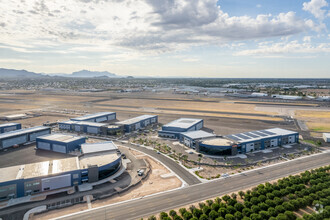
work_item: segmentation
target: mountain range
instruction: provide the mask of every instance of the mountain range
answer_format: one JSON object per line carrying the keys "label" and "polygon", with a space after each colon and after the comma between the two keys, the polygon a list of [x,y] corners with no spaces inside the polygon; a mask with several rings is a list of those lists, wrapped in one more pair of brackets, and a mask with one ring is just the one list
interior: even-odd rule
{"label": "mountain range", "polygon": [[74,72],[70,74],[61,74],[63,73],[55,74],[51,74],[39,73],[31,72],[24,70],[20,70],[10,69],[0,68],[0,77],[3,78],[22,78],[20,77],[27,78],[35,78],[54,77],[54,76],[61,77],[67,77],[88,78],[96,78],[94,77],[100,78],[98,77],[107,78],[121,78],[126,76],[120,76],[113,73],[111,73],[107,71],[100,71],[102,72],[96,71],[83,70],[75,72]]}

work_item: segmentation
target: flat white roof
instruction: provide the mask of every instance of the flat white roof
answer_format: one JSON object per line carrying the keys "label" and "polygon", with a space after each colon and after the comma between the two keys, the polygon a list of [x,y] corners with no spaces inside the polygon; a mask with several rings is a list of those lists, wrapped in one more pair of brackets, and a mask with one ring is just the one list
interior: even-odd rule
{"label": "flat white roof", "polygon": [[150,119],[155,117],[157,115],[143,115],[133,118],[122,121],[115,123],[118,124],[127,125],[134,124],[141,121],[142,120]]}
{"label": "flat white roof", "polygon": [[201,130],[196,130],[198,131],[193,131],[181,133],[181,134],[186,136],[192,139],[198,139],[210,137],[214,137],[215,135],[216,134],[209,133],[205,131]]}
{"label": "flat white roof", "polygon": [[84,125],[93,126],[98,127],[105,126],[108,124],[95,122],[83,121],[74,121],[68,120],[70,121],[60,122],[61,123],[69,124]]}
{"label": "flat white roof", "polygon": [[2,168],[0,170],[0,182],[4,182],[19,179],[26,179],[46,176],[75,170],[80,169],[79,164],[78,157],[72,157],[70,158],[60,159],[34,163],[14,166]]}
{"label": "flat white roof", "polygon": [[49,134],[51,135],[47,135],[40,137],[37,138],[39,139],[44,140],[59,141],[57,142],[69,143],[86,137],[80,137],[71,135],[61,134]]}
{"label": "flat white roof", "polygon": [[4,133],[0,134],[0,139],[7,138],[19,135],[23,135],[23,134],[36,132],[44,130],[49,129],[49,127],[41,126],[36,126],[38,127],[34,127],[23,129],[21,129],[17,130]]}
{"label": "flat white roof", "polygon": [[111,141],[106,141],[108,142],[94,143],[86,143],[81,145],[81,149],[83,154],[95,153],[100,152],[111,151],[116,150],[119,148]]}
{"label": "flat white roof", "polygon": [[3,124],[0,124],[0,127],[7,127],[19,125],[21,123],[7,123]]}
{"label": "flat white roof", "polygon": [[74,118],[71,119],[75,120],[79,120],[80,121],[87,120],[99,117],[110,115],[115,114],[115,112],[100,112],[98,113],[90,114]]}
{"label": "flat white roof", "polygon": [[323,133],[323,136],[327,138],[330,138],[330,133]]}
{"label": "flat white roof", "polygon": [[176,120],[175,120],[163,126],[164,127],[176,127],[186,129],[202,121],[202,119],[186,118],[181,118]]}

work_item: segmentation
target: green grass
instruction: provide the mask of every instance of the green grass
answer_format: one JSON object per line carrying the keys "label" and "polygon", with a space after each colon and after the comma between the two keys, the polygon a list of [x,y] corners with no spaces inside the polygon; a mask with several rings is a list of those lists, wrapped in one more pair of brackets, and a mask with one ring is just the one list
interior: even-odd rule
{"label": "green grass", "polygon": [[311,130],[316,132],[320,132],[327,131],[327,128],[325,127],[314,127],[316,128],[312,128]]}

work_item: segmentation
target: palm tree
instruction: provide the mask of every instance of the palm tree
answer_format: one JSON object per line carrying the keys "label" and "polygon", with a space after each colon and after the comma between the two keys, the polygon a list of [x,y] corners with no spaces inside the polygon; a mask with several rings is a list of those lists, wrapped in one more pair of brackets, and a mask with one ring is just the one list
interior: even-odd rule
{"label": "palm tree", "polygon": [[180,161],[182,153],[177,154],[179,155],[179,161]]}

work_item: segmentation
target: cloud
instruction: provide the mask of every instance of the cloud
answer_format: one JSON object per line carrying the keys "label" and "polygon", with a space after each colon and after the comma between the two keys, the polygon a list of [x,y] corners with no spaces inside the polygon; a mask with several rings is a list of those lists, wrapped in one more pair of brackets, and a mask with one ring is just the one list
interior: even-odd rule
{"label": "cloud", "polygon": [[222,10],[215,0],[165,0],[161,1],[155,0],[144,0],[139,1],[131,0],[73,0],[68,2],[64,0],[47,1],[43,0],[33,0],[22,2],[17,0],[6,2],[0,0],[0,20],[7,22],[0,24],[0,38],[2,43],[16,46],[23,43],[33,45],[33,50],[37,51],[41,48],[35,42],[43,42],[45,47],[49,44],[48,50],[55,50],[59,47],[70,52],[77,52],[72,45],[78,45],[84,48],[104,48],[102,52],[111,51],[118,48],[135,50],[153,54],[182,50],[196,46],[207,45],[219,45],[234,41],[241,41],[294,35],[315,28],[313,21],[299,18],[292,11],[275,15],[261,14],[255,17],[247,16],[231,16]]}
{"label": "cloud", "polygon": [[256,6],[257,8],[261,8],[263,6],[261,4],[257,4]]}
{"label": "cloud", "polygon": [[327,0],[312,0],[309,2],[304,2],[303,5],[303,10],[307,11],[314,15],[314,17],[320,20],[322,20],[327,16],[329,16],[330,11],[326,16],[327,10],[323,9],[321,9],[325,7],[329,5],[328,4],[326,1]]}
{"label": "cloud", "polygon": [[20,59],[0,59],[0,63],[5,63],[3,64],[12,63],[23,63],[28,64],[26,63],[31,63],[31,62],[30,60]]}
{"label": "cloud", "polygon": [[264,42],[266,43],[260,43],[257,49],[255,49],[243,50],[235,53],[234,55],[239,56],[254,56],[269,57],[273,57],[274,55],[297,54],[307,54],[326,53],[330,53],[330,43],[322,43],[315,45],[314,45],[308,41],[305,36],[303,44],[296,41],[274,43]]}

